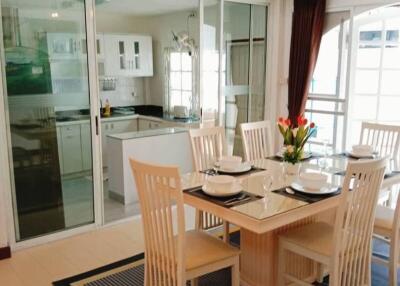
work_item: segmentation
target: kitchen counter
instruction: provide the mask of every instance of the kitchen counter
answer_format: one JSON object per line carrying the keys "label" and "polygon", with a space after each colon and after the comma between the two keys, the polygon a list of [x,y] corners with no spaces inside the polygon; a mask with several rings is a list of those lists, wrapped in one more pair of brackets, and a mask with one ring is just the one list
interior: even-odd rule
{"label": "kitchen counter", "polygon": [[127,140],[139,138],[157,136],[168,135],[186,132],[189,130],[185,128],[163,128],[161,129],[153,129],[141,131],[127,132],[128,133],[112,134],[107,136],[109,137],[121,140]]}
{"label": "kitchen counter", "polygon": [[164,128],[159,129],[108,135],[107,142],[108,153],[113,155],[108,158],[109,189],[108,191],[111,198],[126,205],[138,202],[136,186],[129,163],[129,158],[133,158],[137,160],[151,163],[159,165],[167,165],[178,166],[180,171],[183,173],[189,172],[193,170],[193,165],[189,134],[188,129],[180,128]]}
{"label": "kitchen counter", "polygon": [[[129,115],[121,114],[113,114],[109,117],[101,117],[100,122],[109,122],[122,120],[137,119],[142,119],[154,121],[158,122],[162,122],[164,121],[182,124],[193,124],[200,123],[200,119],[194,119],[190,118],[186,119],[178,119],[168,115],[164,115],[163,117],[158,117],[146,115],[134,114]],[[68,120],[56,120],[56,126],[66,126],[70,125],[86,123],[89,121],[90,117],[89,115],[79,115],[81,116],[76,116],[68,118]]]}

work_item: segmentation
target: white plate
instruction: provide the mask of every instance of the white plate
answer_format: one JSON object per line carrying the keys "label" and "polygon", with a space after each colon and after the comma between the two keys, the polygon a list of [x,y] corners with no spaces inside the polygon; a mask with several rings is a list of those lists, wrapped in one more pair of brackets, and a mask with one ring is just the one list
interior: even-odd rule
{"label": "white plate", "polygon": [[229,192],[221,193],[216,192],[215,190],[208,185],[206,184],[202,186],[202,190],[207,194],[211,196],[218,197],[224,197],[231,196],[235,195],[239,193],[243,190],[243,188],[239,183],[235,183]]}
{"label": "white plate", "polygon": [[246,172],[251,170],[252,167],[251,164],[247,163],[244,163],[240,165],[241,166],[235,169],[225,169],[220,167],[216,167],[217,173],[218,171],[229,174],[234,174]]}
{"label": "white plate", "polygon": [[354,153],[351,151],[346,152],[352,157],[361,159],[364,158],[368,158],[373,159],[374,155],[373,153],[371,154],[360,154]]}
{"label": "white plate", "polygon": [[[311,158],[312,154],[311,152],[304,152],[303,155],[302,160],[305,160]],[[275,155],[278,156],[276,157],[283,158],[283,154],[282,152],[279,152]]]}
{"label": "white plate", "polygon": [[338,191],[338,188],[339,187],[328,184],[320,189],[319,190],[305,189],[299,182],[295,182],[291,184],[291,188],[292,188],[297,191],[308,194],[323,195],[334,193]]}

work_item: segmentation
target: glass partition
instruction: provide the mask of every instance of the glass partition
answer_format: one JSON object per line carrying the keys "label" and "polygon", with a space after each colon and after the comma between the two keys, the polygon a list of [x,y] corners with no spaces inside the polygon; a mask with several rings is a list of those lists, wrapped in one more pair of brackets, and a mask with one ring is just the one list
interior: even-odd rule
{"label": "glass partition", "polygon": [[94,221],[91,135],[86,36],[85,9],[84,1],[71,1],[68,6],[56,1],[29,0],[31,1],[1,1],[4,50],[4,67],[6,83],[5,100],[8,106],[13,180],[13,199],[16,240],[19,241],[95,222]]}

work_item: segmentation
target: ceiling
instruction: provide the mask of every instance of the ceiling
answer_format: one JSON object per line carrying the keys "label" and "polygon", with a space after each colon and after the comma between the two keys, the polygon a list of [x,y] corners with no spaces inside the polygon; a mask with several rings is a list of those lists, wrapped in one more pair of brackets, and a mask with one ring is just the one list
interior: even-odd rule
{"label": "ceiling", "polygon": [[[104,11],[114,13],[118,13],[147,16],[148,15],[155,15],[198,8],[199,0],[93,0],[100,4],[96,5],[98,11]],[[77,4],[82,5],[83,0],[2,0],[2,7],[6,6],[29,9],[43,9],[67,8],[78,7]]]}
{"label": "ceiling", "polygon": [[109,1],[97,6],[99,11],[105,11],[109,12],[129,14],[140,15],[152,15],[163,14],[172,12],[177,11],[181,11],[196,8],[198,8],[198,0],[111,0]]}

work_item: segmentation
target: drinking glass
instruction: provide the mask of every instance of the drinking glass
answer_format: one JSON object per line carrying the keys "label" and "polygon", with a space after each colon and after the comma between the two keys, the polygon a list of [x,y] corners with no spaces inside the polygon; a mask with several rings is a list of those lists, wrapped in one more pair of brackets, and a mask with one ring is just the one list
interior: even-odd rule
{"label": "drinking glass", "polygon": [[273,178],[271,174],[268,173],[264,175],[262,179],[262,183],[264,192],[264,197],[265,199],[270,191],[271,191],[273,183]]}

